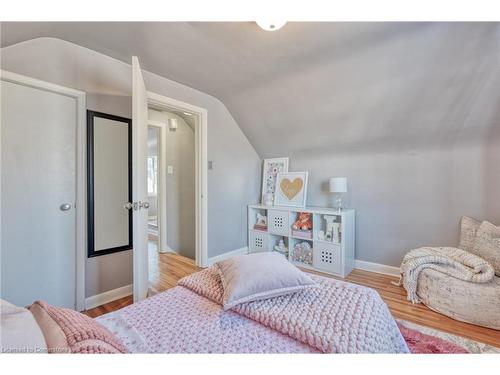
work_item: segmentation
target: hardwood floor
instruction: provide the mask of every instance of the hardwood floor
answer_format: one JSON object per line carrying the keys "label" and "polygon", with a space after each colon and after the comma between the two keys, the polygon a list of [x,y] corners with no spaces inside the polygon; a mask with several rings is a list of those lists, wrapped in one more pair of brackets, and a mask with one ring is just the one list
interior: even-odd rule
{"label": "hardwood floor", "polygon": [[[394,277],[355,269],[345,280],[346,281],[366,286],[377,290],[390,309],[395,318],[402,319],[450,333],[500,347],[500,331],[481,327],[457,321],[435,312],[421,304],[412,304],[406,300],[406,293],[403,288],[391,284],[391,281],[398,280]],[[198,270],[193,260],[171,253],[158,254],[155,250],[150,259],[150,276],[151,290],[156,293],[174,287],[179,279]],[[95,317],[119,309],[132,303],[132,297],[129,296],[86,311],[87,316]],[[324,276],[328,275],[317,273]]]}

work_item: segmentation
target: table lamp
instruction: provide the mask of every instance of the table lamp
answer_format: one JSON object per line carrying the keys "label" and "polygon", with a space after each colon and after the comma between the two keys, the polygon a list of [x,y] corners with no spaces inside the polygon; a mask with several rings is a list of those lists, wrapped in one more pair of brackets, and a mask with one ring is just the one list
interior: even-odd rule
{"label": "table lamp", "polygon": [[337,195],[335,200],[337,208],[339,208],[338,209],[340,213],[343,207],[342,198],[342,193],[346,193],[347,191],[347,178],[345,177],[334,177],[329,179],[329,189],[331,193],[336,193]]}

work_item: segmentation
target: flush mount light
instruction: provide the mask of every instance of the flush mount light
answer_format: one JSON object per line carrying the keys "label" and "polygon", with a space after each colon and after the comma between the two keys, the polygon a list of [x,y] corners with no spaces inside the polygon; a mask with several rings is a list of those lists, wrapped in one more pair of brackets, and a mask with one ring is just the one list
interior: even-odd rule
{"label": "flush mount light", "polygon": [[263,29],[263,30],[270,31],[275,31],[283,27],[286,23],[286,21],[278,21],[274,20],[276,21],[256,21],[257,25]]}
{"label": "flush mount light", "polygon": [[183,114],[187,116],[191,116],[192,114],[187,112],[183,112]]}
{"label": "flush mount light", "polygon": [[178,120],[175,118],[169,118],[168,120],[168,124],[169,128],[171,131],[175,131],[178,127]]}

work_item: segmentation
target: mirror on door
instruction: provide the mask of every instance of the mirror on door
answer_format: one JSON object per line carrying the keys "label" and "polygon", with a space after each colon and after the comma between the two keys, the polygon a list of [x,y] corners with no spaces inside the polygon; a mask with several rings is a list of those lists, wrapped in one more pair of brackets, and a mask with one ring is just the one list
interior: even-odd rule
{"label": "mirror on door", "polygon": [[87,111],[87,127],[88,215],[88,258],[126,250],[132,249],[132,210],[129,202],[132,202],[132,180],[131,119],[93,111]]}

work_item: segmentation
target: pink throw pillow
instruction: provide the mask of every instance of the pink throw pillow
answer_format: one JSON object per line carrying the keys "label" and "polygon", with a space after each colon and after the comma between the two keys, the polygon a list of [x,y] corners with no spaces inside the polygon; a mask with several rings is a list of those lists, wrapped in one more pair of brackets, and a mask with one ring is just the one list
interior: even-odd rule
{"label": "pink throw pillow", "polygon": [[[47,313],[59,327],[66,337],[67,347],[62,349],[69,349],[70,353],[93,354],[99,354],[126,353],[126,349],[116,337],[103,326],[91,318],[74,310],[52,306],[43,301],[36,301],[33,305],[37,305],[47,312]],[[54,332],[43,332],[48,329],[48,324],[40,326],[45,337],[53,336]],[[52,353],[58,352],[56,348],[53,348]],[[54,326],[51,326],[50,330],[54,330]],[[61,352],[67,352],[67,350],[61,350]]]}

